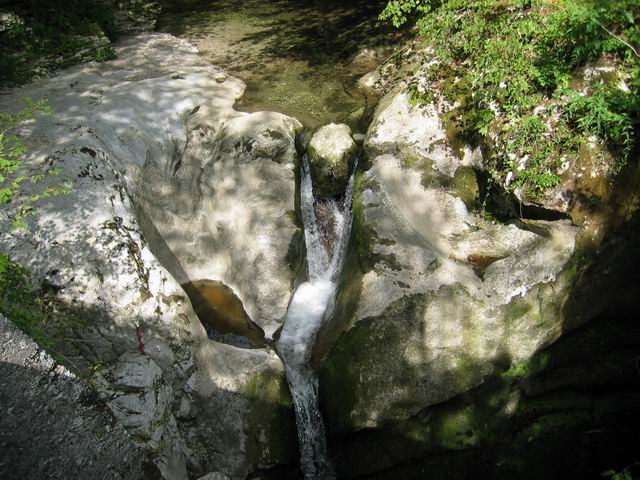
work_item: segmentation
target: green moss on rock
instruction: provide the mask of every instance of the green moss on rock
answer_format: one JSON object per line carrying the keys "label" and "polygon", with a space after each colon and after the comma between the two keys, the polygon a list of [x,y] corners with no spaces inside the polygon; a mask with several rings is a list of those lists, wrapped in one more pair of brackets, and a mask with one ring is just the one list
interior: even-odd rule
{"label": "green moss on rock", "polygon": [[457,169],[454,175],[452,189],[455,195],[460,198],[468,209],[473,209],[478,206],[479,198],[479,188],[475,172],[472,167],[462,166]]}
{"label": "green moss on rock", "polygon": [[261,465],[269,465],[290,463],[297,458],[297,439],[294,412],[290,394],[283,372],[263,371],[251,376],[244,389],[243,394],[251,399],[250,410],[249,430],[248,435],[249,439],[247,447],[249,458],[258,458]]}
{"label": "green moss on rock", "polygon": [[568,412],[556,413],[542,416],[532,423],[530,427],[523,431],[520,438],[529,442],[552,433],[561,432],[569,430],[589,423],[591,419],[591,415],[587,412]]}
{"label": "green moss on rock", "polygon": [[503,373],[504,378],[511,380],[518,380],[535,373],[545,368],[549,361],[549,355],[544,352],[540,352],[532,357],[516,364],[511,366],[508,370]]}
{"label": "green moss on rock", "polygon": [[480,438],[480,433],[478,430],[480,425],[477,418],[477,414],[473,406],[468,406],[458,410],[446,412],[435,419],[433,431],[433,442],[439,447],[447,449],[460,449],[472,447],[477,444]]}
{"label": "green moss on rock", "polygon": [[313,136],[307,146],[307,150],[315,194],[319,196],[327,196],[343,194],[348,183],[351,160],[355,155],[357,150],[357,145],[351,136],[351,129],[345,124],[329,124],[319,129]]}
{"label": "green moss on rock", "polygon": [[377,236],[373,230],[367,223],[365,215],[365,211],[366,207],[363,201],[363,194],[368,189],[375,190],[379,188],[373,179],[364,172],[357,172],[356,175],[353,194],[353,204],[352,208],[353,222],[352,232],[354,245],[358,254],[362,271],[365,273],[373,269],[376,259],[373,251],[373,247],[377,240]]}

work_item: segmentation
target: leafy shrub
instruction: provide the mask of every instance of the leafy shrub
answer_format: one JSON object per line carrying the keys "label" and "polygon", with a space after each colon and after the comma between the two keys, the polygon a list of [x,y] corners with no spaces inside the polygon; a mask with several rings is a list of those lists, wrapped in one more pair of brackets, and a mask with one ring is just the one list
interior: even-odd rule
{"label": "leafy shrub", "polygon": [[602,472],[600,476],[604,478],[609,478],[612,480],[633,480],[639,477],[637,475],[640,471],[640,462],[636,462],[627,466],[620,471],[613,470],[613,469]]}
{"label": "leafy shrub", "polygon": [[110,46],[105,46],[97,48],[94,54],[94,60],[98,62],[103,62],[114,59],[117,57],[115,50]]}
{"label": "leafy shrub", "polygon": [[624,163],[627,160],[631,152],[635,137],[633,116],[638,113],[637,97],[625,98],[630,94],[617,89],[598,83],[592,95],[582,96],[572,91],[568,92],[569,98],[568,106],[565,112],[565,117],[577,131],[585,135],[596,135],[618,149]]}
{"label": "leafy shrub", "polygon": [[[24,97],[25,108],[14,114],[0,112],[0,205],[15,203],[12,228],[26,228],[25,217],[34,213],[36,202],[51,195],[57,195],[68,192],[68,185],[54,186],[41,189],[36,188],[29,195],[25,195],[24,182],[36,184],[48,176],[60,174],[60,170],[51,168],[38,173],[26,175],[21,173],[21,168],[26,149],[20,137],[10,132],[19,124],[32,119],[39,114],[50,114],[51,110],[44,99],[35,101]],[[33,287],[29,279],[29,272],[11,259],[8,254],[0,252],[0,312],[7,316],[22,330],[42,346],[51,350],[54,342],[45,333],[46,316],[38,299],[33,296]]]}
{"label": "leafy shrub", "polygon": [[37,69],[51,71],[91,59],[102,61],[114,58],[115,51],[110,47],[95,43],[95,37],[105,35],[110,39],[114,39],[116,35],[115,24],[112,8],[105,2],[93,0],[29,0],[10,4],[9,8],[17,14],[6,30],[0,33],[0,86],[23,83],[31,79]]}
{"label": "leafy shrub", "polygon": [[38,114],[50,114],[50,109],[43,99],[35,102],[28,98],[22,98],[26,106],[16,114],[11,114],[0,112],[0,205],[18,201],[18,205],[13,218],[13,228],[21,228],[26,227],[25,218],[34,212],[36,202],[44,198],[68,192],[69,186],[64,183],[60,185],[46,188],[26,196],[22,195],[19,201],[17,198],[25,182],[36,184],[48,176],[56,176],[60,174],[60,169],[50,168],[34,174],[23,174],[19,171],[26,150],[21,140],[17,135],[11,134],[11,130],[21,123],[33,118]]}
{"label": "leafy shrub", "polygon": [[[577,147],[592,135],[598,136],[603,145],[619,153],[622,165],[636,148],[638,119],[640,110],[640,2],[632,0],[391,0],[380,16],[398,26],[414,21],[419,33],[434,49],[440,63],[429,69],[428,75],[450,101],[457,104],[455,114],[461,131],[471,141],[480,141],[490,133],[496,140],[491,159],[495,175],[504,180],[511,175],[510,188],[526,187],[526,194],[534,198],[560,181],[557,171],[562,156],[577,154]],[[614,81],[599,85],[586,95],[571,88],[572,75],[579,67],[604,57],[617,67]],[[621,89],[618,85],[621,81],[626,85]]]}
{"label": "leafy shrub", "polygon": [[28,271],[14,262],[5,254],[0,254],[0,312],[9,318],[25,333],[43,347],[49,349],[55,347],[52,339],[47,336],[44,329],[46,318],[38,302],[31,293],[33,289],[29,279]]}

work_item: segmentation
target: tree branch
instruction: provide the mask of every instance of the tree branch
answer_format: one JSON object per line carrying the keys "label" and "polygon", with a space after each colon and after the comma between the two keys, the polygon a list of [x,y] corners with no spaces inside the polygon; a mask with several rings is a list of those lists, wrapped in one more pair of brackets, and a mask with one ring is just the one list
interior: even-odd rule
{"label": "tree branch", "polygon": [[607,33],[625,45],[632,50],[636,57],[640,57],[640,55],[636,49],[636,48],[619,36],[607,29],[604,25],[599,22],[597,22],[600,27]]}

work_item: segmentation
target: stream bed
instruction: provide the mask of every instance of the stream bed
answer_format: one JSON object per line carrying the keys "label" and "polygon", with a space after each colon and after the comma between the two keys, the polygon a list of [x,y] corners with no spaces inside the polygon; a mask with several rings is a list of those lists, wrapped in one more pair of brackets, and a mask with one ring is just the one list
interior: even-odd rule
{"label": "stream bed", "polygon": [[[355,134],[365,132],[378,99],[369,92],[358,89],[357,79],[376,67],[394,40],[392,33],[379,25],[377,17],[387,1],[358,1],[351,2],[286,0],[233,2],[229,0],[208,1],[184,0],[165,4],[158,29],[184,39],[197,47],[204,58],[245,82],[248,89],[234,108],[243,111],[276,111],[296,118],[308,129],[312,130],[329,123],[346,123]],[[327,450],[324,426],[318,403],[318,377],[310,363],[318,332],[332,314],[351,229],[351,200],[355,171],[351,175],[347,189],[337,198],[314,198],[307,156],[300,161],[300,212],[304,226],[308,274],[305,281],[293,293],[279,338],[274,345],[283,361],[295,409],[300,451],[300,466],[306,480],[327,480],[335,478],[334,468]],[[260,346],[260,335],[251,329],[251,323],[237,300],[223,286],[202,280],[185,286],[211,338],[245,348]],[[328,231],[316,218],[315,209],[322,210],[332,226]]]}
{"label": "stream bed", "polygon": [[295,408],[301,457],[301,466],[305,480],[328,480],[336,478],[327,450],[324,425],[318,404],[318,381],[316,373],[310,366],[311,355],[318,331],[332,314],[337,292],[338,280],[343,266],[351,231],[352,214],[351,209],[356,163],[342,201],[331,199],[331,214],[335,227],[333,247],[328,249],[322,241],[322,231],[315,214],[315,201],[308,162],[306,156],[302,160],[301,183],[301,208],[305,231],[305,241],[307,252],[308,280],[295,290],[286,315],[281,335],[277,343],[277,348],[283,361]]}
{"label": "stream bed", "polygon": [[375,67],[371,62],[351,60],[362,49],[390,44],[395,34],[380,25],[376,17],[387,2],[358,0],[353,2],[285,0],[236,2],[229,0],[182,0],[165,4],[158,25],[160,30],[184,39],[198,47],[202,56],[212,63],[223,67],[247,84],[247,90],[237,109],[250,112],[263,110],[276,111],[295,117],[308,128],[315,128],[331,122],[345,122],[356,132],[363,132],[375,101],[356,88],[357,79]]}

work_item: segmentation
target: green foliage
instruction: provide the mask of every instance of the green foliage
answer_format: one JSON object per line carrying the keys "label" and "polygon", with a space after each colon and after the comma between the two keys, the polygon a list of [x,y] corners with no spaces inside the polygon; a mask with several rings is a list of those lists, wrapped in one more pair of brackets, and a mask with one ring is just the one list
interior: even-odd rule
{"label": "green foliage", "polygon": [[[527,196],[535,197],[561,181],[557,173],[561,158],[576,155],[578,146],[594,134],[606,147],[618,153],[623,164],[636,147],[638,118],[640,110],[640,1],[629,0],[392,0],[380,16],[398,26],[414,20],[420,34],[434,49],[440,62],[430,68],[427,75],[450,101],[456,103],[454,115],[464,136],[476,142],[490,135],[497,145],[490,153],[496,177],[505,180],[509,172],[512,178],[509,188],[522,188]],[[586,92],[573,89],[572,76],[580,66],[603,58],[616,67],[614,72]],[[412,91],[412,101],[431,100]]]}
{"label": "green foliage", "polygon": [[19,328],[43,347],[49,349],[54,346],[53,342],[46,334],[44,329],[46,318],[39,303],[32,294],[32,286],[29,280],[28,271],[14,262],[5,254],[0,254],[0,312],[12,320]]}
{"label": "green foliage", "polygon": [[626,471],[622,471],[620,472],[616,472],[614,473],[609,477],[613,480],[633,480],[633,477],[630,472]]}
{"label": "green foliage", "polygon": [[637,114],[640,110],[637,96],[603,84],[597,84],[591,95],[582,96],[572,91],[568,91],[569,101],[568,106],[565,112],[565,117],[576,130],[584,135],[596,135],[618,149],[623,163],[627,160],[631,152],[635,140],[634,123],[637,123]]}
{"label": "green foliage", "polygon": [[13,219],[13,228],[26,228],[25,218],[34,212],[36,203],[42,199],[68,192],[69,186],[65,184],[45,188],[27,195],[22,195],[17,201],[18,194],[24,190],[25,183],[36,184],[48,176],[56,176],[60,174],[60,170],[56,168],[49,168],[41,172],[30,174],[23,174],[19,171],[26,149],[18,136],[10,133],[18,124],[34,118],[37,114],[50,114],[51,112],[44,99],[35,102],[29,98],[22,98],[26,106],[16,114],[11,114],[0,112],[0,205],[18,201],[19,203],[15,211]]}
{"label": "green foliage", "polygon": [[[25,217],[34,213],[36,202],[47,197],[68,192],[68,185],[53,186],[40,189],[32,188],[28,195],[24,184],[36,185],[46,177],[59,175],[60,169],[50,168],[37,173],[25,174],[21,168],[26,149],[20,137],[11,132],[20,124],[30,120],[39,114],[50,114],[51,110],[44,99],[34,101],[29,98],[23,98],[24,107],[15,114],[0,112],[0,205],[14,203],[13,228],[26,228]],[[5,253],[0,253],[0,312],[7,316],[22,330],[43,347],[51,350],[54,345],[52,339],[47,336],[44,329],[46,318],[40,301],[34,297],[28,271],[16,263]]]}
{"label": "green foliage", "polygon": [[553,113],[542,110],[539,114],[516,117],[510,122],[502,125],[501,130],[496,137],[496,144],[494,156],[494,166],[498,172],[512,172],[512,177],[509,184],[509,188],[521,188],[528,197],[535,198],[543,193],[546,189],[551,188],[559,184],[561,179],[557,172],[566,156],[574,155],[580,145],[581,141],[568,126],[566,122],[561,120],[550,121],[549,125],[545,122],[545,118],[553,118]]}
{"label": "green foliage", "polygon": [[549,361],[549,356],[545,353],[539,353],[528,359],[512,366],[502,374],[503,377],[512,381],[519,380],[537,372],[538,372],[546,367]]}
{"label": "green foliage", "polygon": [[109,46],[104,46],[104,40],[97,43],[95,38],[106,35],[110,39],[115,38],[115,23],[112,10],[105,2],[90,0],[32,0],[11,5],[10,10],[17,14],[6,30],[0,33],[0,84],[19,84],[28,81],[36,71],[51,71],[89,60],[104,61],[114,58],[115,51]]}
{"label": "green foliage", "polygon": [[408,17],[415,12],[427,13],[429,10],[429,3],[421,0],[390,0],[379,17],[382,20],[389,20],[396,27],[400,27],[408,21]]}
{"label": "green foliage", "polygon": [[103,62],[115,59],[117,55],[114,48],[110,46],[105,46],[103,47],[98,47],[95,51],[94,56],[94,60],[98,62]]}
{"label": "green foliage", "polygon": [[612,469],[604,472],[599,475],[604,478],[609,478],[612,480],[633,480],[638,477],[633,475],[635,470],[636,474],[639,469],[640,471],[640,462],[636,462],[627,466],[620,471],[616,471]]}

